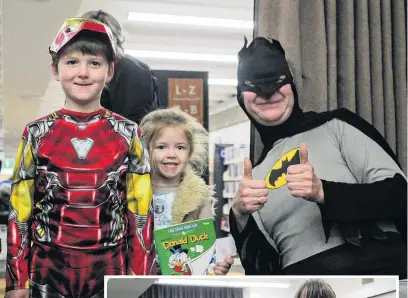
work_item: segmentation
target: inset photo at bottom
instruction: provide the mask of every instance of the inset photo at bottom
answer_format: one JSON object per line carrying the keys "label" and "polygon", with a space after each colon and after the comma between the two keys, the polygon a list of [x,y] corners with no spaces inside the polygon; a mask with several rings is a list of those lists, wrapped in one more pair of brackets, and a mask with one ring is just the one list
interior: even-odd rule
{"label": "inset photo at bottom", "polygon": [[400,283],[404,286],[404,282],[399,282],[397,276],[370,276],[366,277],[356,276],[351,277],[339,276],[312,277],[308,276],[298,277],[290,277],[236,276],[200,277],[188,276],[184,277],[160,276],[154,277],[128,276],[105,276],[105,297],[110,298],[182,298],[295,298],[367,298],[371,297],[382,298],[392,298],[407,297],[399,294]]}

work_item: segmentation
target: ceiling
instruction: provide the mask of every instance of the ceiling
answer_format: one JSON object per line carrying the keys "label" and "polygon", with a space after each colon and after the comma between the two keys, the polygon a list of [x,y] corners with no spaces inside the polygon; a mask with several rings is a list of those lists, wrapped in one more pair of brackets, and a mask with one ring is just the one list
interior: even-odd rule
{"label": "ceiling", "polygon": [[[230,29],[144,23],[127,20],[128,12],[158,13],[191,16],[234,19],[251,21],[253,17],[253,0],[160,0],[156,1],[126,0],[69,0],[3,0],[3,30],[4,120],[6,157],[14,157],[23,130],[28,121],[42,116],[62,106],[64,98],[60,85],[51,78],[48,47],[66,17],[80,15],[89,10],[102,9],[114,15],[122,25],[125,35],[125,50],[149,50],[171,52],[199,53],[235,55],[242,46],[244,34],[251,39],[253,29]],[[214,62],[208,61],[204,62],[140,58],[154,69],[204,71],[208,71],[211,78],[236,79],[236,62]],[[236,105],[235,86],[225,86],[209,85],[209,100],[210,114],[214,114]]]}

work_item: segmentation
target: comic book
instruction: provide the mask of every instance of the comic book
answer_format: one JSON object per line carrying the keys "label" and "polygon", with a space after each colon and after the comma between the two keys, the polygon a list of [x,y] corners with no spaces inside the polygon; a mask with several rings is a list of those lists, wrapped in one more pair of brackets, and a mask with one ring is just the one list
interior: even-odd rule
{"label": "comic book", "polygon": [[216,262],[216,237],[213,218],[198,220],[170,226],[166,228],[158,229],[154,231],[155,241],[158,256],[161,270],[163,275],[215,275],[213,267]]}

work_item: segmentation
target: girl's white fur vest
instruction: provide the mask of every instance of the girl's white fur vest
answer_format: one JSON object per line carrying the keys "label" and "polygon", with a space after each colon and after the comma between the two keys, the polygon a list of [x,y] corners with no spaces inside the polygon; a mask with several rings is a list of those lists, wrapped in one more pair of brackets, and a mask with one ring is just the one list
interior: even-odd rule
{"label": "girl's white fur vest", "polygon": [[214,199],[213,196],[213,186],[208,186],[203,179],[196,174],[188,165],[176,194],[176,198],[172,207],[172,224],[176,224],[205,218],[214,217],[213,207],[212,209]]}

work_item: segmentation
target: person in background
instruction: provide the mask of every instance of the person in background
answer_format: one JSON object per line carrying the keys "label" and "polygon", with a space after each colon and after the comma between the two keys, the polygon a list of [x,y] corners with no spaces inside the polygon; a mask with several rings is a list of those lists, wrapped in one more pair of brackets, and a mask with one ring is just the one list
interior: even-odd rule
{"label": "person in background", "polygon": [[101,10],[89,11],[83,14],[82,17],[96,20],[101,22],[108,26],[112,31],[115,42],[118,61],[115,67],[115,72],[112,79],[103,90],[101,97],[101,106],[139,124],[141,120],[145,115],[159,107],[158,90],[157,80],[148,65],[137,59],[125,53],[123,48],[124,36],[119,22],[110,14]]}
{"label": "person in background", "polygon": [[0,224],[3,225],[7,225],[8,223],[9,209],[10,202],[11,186],[11,180],[2,180],[4,181],[0,181]]}

